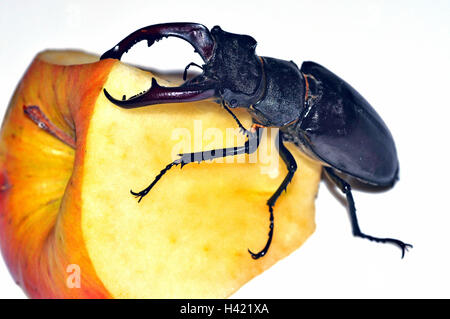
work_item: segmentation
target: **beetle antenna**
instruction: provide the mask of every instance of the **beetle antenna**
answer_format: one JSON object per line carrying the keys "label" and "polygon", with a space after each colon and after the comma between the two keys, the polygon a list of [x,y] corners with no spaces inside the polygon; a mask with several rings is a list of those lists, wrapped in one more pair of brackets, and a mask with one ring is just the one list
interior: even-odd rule
{"label": "beetle antenna", "polygon": [[191,66],[195,66],[201,69],[202,71],[203,69],[203,67],[193,62],[192,62],[188,64],[185,68],[183,75],[183,81],[186,81],[187,76],[187,72],[188,70]]}
{"label": "beetle antenna", "polygon": [[225,109],[233,118],[236,122],[240,129],[240,130],[244,135],[249,136],[250,133],[251,135],[251,132],[244,127],[237,117],[226,105],[224,101],[222,101],[222,105]]}

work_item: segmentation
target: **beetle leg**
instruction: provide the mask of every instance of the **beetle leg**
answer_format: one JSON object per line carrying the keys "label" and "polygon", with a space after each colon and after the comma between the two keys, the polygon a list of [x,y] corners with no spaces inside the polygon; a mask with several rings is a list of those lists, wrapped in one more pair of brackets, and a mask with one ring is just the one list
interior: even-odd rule
{"label": "beetle leg", "polygon": [[270,224],[269,228],[268,239],[265,246],[262,250],[257,253],[253,253],[252,251],[248,250],[251,255],[253,259],[257,259],[266,255],[271,243],[273,235],[274,223],[273,208],[277,200],[281,194],[286,189],[288,185],[291,181],[297,169],[297,165],[294,157],[285,146],[282,141],[282,134],[280,131],[277,136],[278,142],[278,151],[288,170],[288,172],[281,184],[275,192],[270,198],[267,202],[269,208],[270,218]]}
{"label": "beetle leg", "polygon": [[359,237],[368,239],[372,241],[383,243],[391,243],[398,246],[402,251],[402,259],[406,251],[414,246],[405,243],[397,239],[389,238],[380,238],[367,235],[361,232],[358,222],[356,214],[356,210],[353,197],[351,191],[351,186],[341,178],[334,173],[333,169],[326,167],[325,170],[326,173],[330,179],[346,196],[351,219],[353,235]]}
{"label": "beetle leg", "polygon": [[220,158],[242,154],[250,154],[256,151],[259,145],[261,134],[262,129],[258,129],[256,133],[252,133],[248,135],[248,139],[243,146],[218,149],[200,152],[189,153],[179,154],[180,158],[174,161],[169,164],[158,174],[150,185],[146,188],[140,192],[136,192],[130,191],[135,197],[139,198],[138,202],[140,202],[144,196],[146,196],[149,192],[156,184],[161,178],[164,174],[174,166],[181,165],[181,169],[185,165],[193,162],[197,162],[199,163],[203,161],[212,160],[216,158]]}

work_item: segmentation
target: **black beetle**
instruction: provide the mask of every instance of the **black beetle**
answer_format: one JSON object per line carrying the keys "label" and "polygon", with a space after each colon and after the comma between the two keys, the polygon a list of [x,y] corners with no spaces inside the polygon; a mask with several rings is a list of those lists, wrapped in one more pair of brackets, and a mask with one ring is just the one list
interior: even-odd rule
{"label": "black beetle", "polygon": [[[216,25],[210,32],[205,26],[195,23],[168,23],[145,27],[134,32],[102,55],[101,59],[111,58],[118,59],[134,45],[143,40],[148,40],[148,46],[165,37],[174,36],[188,41],[201,56],[205,64],[201,67],[202,73],[178,87],[161,87],[153,77],[150,90],[125,100],[116,100],[104,89],[104,94],[112,103],[125,108],[134,108],[155,104],[194,101],[215,97],[233,117],[248,138],[244,146],[201,152],[180,154],[180,158],[167,165],[147,188],[137,193],[131,191],[140,201],[171,167],[245,153],[250,154],[258,148],[261,130],[265,127],[279,127],[278,152],[289,170],[282,183],[267,203],[270,214],[270,229],[265,247],[258,253],[249,252],[254,259],[264,256],[268,250],[273,236],[273,205],[290,182],[297,168],[294,158],[284,145],[283,141],[293,142],[306,154],[323,164],[326,175],[346,196],[354,235],[378,242],[395,244],[402,249],[402,258],[410,245],[396,239],[374,237],[362,233],[359,227],[350,184],[336,173],[341,173],[376,186],[392,186],[398,178],[399,166],[395,145],[391,134],[382,119],[364,98],[346,82],[319,64],[305,61],[299,69],[294,62],[255,55],[256,41],[251,36],[228,33]],[[244,107],[251,114],[254,124],[251,130],[245,129],[229,108]],[[185,73],[191,64],[186,67]]]}

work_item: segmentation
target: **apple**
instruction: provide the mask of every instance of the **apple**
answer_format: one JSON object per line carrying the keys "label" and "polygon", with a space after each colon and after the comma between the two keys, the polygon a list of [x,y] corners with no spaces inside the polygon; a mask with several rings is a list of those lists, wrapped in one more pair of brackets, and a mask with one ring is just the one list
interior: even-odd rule
{"label": "apple", "polygon": [[[135,109],[122,109],[110,103],[103,94],[104,87],[114,96],[133,95],[148,89],[154,76],[162,86],[179,85],[177,81],[109,59],[100,61],[97,56],[75,51],[47,51],[37,55],[18,86],[3,121],[0,139],[0,240],[3,256],[14,279],[31,298],[221,298],[229,296],[247,282],[301,246],[314,230],[314,203],[321,172],[320,164],[308,159],[293,145],[286,145],[294,155],[299,168],[292,182],[275,205],[275,225],[273,241],[267,255],[257,260],[252,259],[247,250],[258,251],[266,245],[270,215],[266,202],[280,184],[287,171],[274,149],[274,133],[268,128],[259,148],[267,151],[269,162],[260,160],[252,162],[249,155],[174,168],[168,172],[140,203],[129,191],[138,191],[146,187],[183,147],[196,151],[241,144],[226,140],[227,130],[236,127],[235,122],[220,105],[212,101],[157,105]],[[245,111],[236,111],[245,127],[251,127],[251,119]]]}

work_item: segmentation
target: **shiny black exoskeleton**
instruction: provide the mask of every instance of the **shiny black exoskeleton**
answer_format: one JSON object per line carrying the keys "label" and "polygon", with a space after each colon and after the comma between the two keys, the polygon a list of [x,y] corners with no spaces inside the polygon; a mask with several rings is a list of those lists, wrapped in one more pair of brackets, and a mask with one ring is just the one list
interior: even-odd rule
{"label": "shiny black exoskeleton", "polygon": [[[304,62],[299,70],[295,63],[268,57],[261,57],[255,54],[256,42],[251,36],[228,33],[216,26],[210,31],[202,25],[194,23],[169,23],[146,27],[134,32],[102,55],[101,59],[112,58],[118,59],[139,41],[147,40],[149,46],[164,37],[173,36],[181,38],[191,43],[203,60],[202,73],[178,87],[162,87],[153,79],[151,88],[146,92],[125,100],[116,100],[105,89],[104,94],[112,103],[125,108],[135,108],[154,104],[183,102],[215,98],[234,118],[249,140],[243,146],[203,152],[180,154],[180,158],[167,165],[146,189],[133,194],[141,200],[171,167],[191,163],[256,151],[259,144],[261,127],[279,127],[278,150],[288,169],[287,175],[277,190],[267,202],[270,214],[269,238],[264,248],[258,253],[249,252],[255,260],[265,255],[270,246],[274,229],[273,208],[278,198],[290,182],[297,168],[295,160],[282,141],[293,142],[306,154],[322,163],[326,174],[346,196],[354,235],[378,242],[392,243],[402,248],[402,256],[410,245],[394,238],[380,238],[367,235],[360,231],[350,184],[336,173],[347,175],[366,183],[378,186],[392,186],[398,178],[399,165],[394,141],[385,123],[365,99],[346,82],[327,69],[314,62]],[[245,129],[230,109],[239,107],[246,108],[251,115],[255,124],[252,130]]]}

